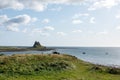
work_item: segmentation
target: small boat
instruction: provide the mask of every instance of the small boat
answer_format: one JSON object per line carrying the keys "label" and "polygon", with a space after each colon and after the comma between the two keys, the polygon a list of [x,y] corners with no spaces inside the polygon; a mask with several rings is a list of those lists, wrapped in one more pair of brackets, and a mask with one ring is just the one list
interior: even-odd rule
{"label": "small boat", "polygon": [[86,54],[84,51],[82,54]]}
{"label": "small boat", "polygon": [[108,52],[104,53],[107,55],[108,55]]}

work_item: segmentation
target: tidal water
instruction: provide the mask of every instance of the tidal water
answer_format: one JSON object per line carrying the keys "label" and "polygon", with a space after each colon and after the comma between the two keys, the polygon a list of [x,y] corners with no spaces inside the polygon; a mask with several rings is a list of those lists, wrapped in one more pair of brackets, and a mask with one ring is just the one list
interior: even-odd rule
{"label": "tidal water", "polygon": [[[86,61],[97,64],[112,66],[120,67],[120,47],[55,47],[55,50],[61,53],[69,54],[75,56],[80,59]],[[43,53],[44,54],[51,53],[54,51],[21,51],[19,52],[0,52],[1,53],[8,55],[17,54],[32,54],[30,53],[35,54],[39,54]]]}

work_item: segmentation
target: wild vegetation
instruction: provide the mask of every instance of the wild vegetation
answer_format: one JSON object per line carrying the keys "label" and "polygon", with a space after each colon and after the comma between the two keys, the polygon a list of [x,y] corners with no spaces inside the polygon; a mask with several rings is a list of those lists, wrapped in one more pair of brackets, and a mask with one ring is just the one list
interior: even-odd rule
{"label": "wild vegetation", "polygon": [[120,69],[116,68],[103,66],[99,65],[95,65],[87,62],[82,61],[78,59],[74,56],[63,54],[16,54],[9,56],[1,55],[0,58],[0,80],[119,80],[120,78]]}

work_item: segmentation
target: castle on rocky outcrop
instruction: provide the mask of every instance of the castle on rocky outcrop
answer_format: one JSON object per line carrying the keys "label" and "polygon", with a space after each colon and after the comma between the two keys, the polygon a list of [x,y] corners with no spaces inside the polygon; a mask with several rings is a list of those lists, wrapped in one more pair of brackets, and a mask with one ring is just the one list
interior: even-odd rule
{"label": "castle on rocky outcrop", "polygon": [[33,48],[39,48],[44,47],[37,41],[36,40],[33,46]]}

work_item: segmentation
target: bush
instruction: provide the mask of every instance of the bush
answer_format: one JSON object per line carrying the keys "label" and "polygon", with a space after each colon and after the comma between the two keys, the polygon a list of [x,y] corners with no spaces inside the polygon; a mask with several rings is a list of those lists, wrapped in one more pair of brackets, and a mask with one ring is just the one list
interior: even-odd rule
{"label": "bush", "polygon": [[54,54],[60,54],[60,53],[55,51],[55,52],[52,53]]}
{"label": "bush", "polygon": [[4,56],[6,54],[1,53],[0,56]]}
{"label": "bush", "polygon": [[120,74],[120,69],[114,68],[108,68],[106,71],[111,74]]}
{"label": "bush", "polygon": [[96,65],[95,65],[93,66],[92,66],[90,70],[101,71],[103,71],[101,67]]}
{"label": "bush", "polygon": [[29,55],[22,55],[18,54],[20,55],[5,56],[1,57],[0,64],[0,73],[4,73],[2,72],[14,74],[15,73],[19,74],[26,75],[37,73],[43,71],[58,71],[67,69],[72,68],[71,65],[72,64],[68,61],[65,60],[69,58],[67,57],[62,55],[50,54],[52,55],[47,54],[35,55],[27,54]]}

